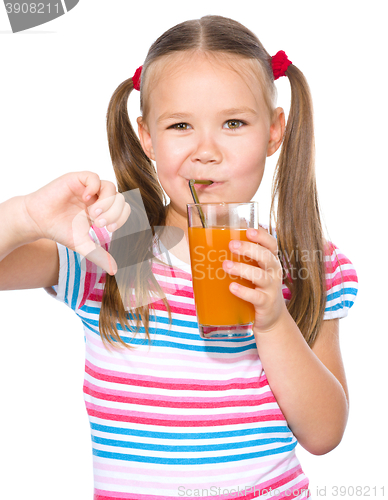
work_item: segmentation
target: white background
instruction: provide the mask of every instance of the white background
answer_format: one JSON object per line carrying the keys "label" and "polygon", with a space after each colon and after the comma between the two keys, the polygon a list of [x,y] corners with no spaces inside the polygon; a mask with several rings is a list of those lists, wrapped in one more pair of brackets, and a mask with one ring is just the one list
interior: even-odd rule
{"label": "white background", "polygon": [[[179,22],[211,13],[235,18],[256,33],[271,55],[283,49],[306,76],[312,91],[315,113],[318,186],[324,219],[330,238],[353,262],[358,272],[360,292],[348,317],[340,321],[342,351],[349,384],[351,409],[347,430],[340,446],[325,456],[312,456],[298,445],[298,456],[308,477],[313,498],[336,498],[334,486],[363,487],[361,498],[382,497],[382,486],[388,496],[386,449],[388,445],[387,435],[386,370],[387,332],[383,286],[386,243],[385,225],[386,175],[387,51],[385,1],[316,1],[176,1],[82,0],[69,14],[47,24],[19,34],[12,34],[4,8],[0,4],[0,40],[1,62],[0,99],[0,202],[13,196],[28,194],[68,171],[91,170],[114,182],[105,129],[105,118],[109,100],[116,87],[141,65],[152,42],[167,29]],[[72,311],[38,290],[0,292],[1,368],[1,468],[0,498],[16,500],[37,497],[41,500],[92,499],[93,484],[91,447],[88,421],[82,394],[84,351],[82,324]],[[268,160],[265,177],[256,197],[260,204],[261,221],[267,223],[271,182],[276,158]],[[278,104],[288,110],[289,90],[287,78],[278,80]],[[138,115],[138,93],[130,98],[131,116]]]}

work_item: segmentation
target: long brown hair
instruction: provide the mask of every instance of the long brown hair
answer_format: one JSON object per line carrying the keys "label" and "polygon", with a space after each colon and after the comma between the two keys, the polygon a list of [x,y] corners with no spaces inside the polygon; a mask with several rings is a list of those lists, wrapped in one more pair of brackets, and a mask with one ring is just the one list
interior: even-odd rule
{"label": "long brown hair", "polygon": [[[279,254],[284,273],[284,279],[291,292],[292,297],[288,305],[289,311],[309,345],[313,345],[322,322],[326,299],[325,294],[324,248],[315,177],[314,156],[313,112],[309,88],[304,76],[294,64],[288,67],[287,73],[291,86],[291,106],[283,142],[273,182],[270,228],[272,233],[272,217],[276,226]],[[196,50],[216,55],[226,54],[259,62],[261,84],[266,103],[273,111],[273,103],[276,93],[271,64],[271,57],[254,34],[238,22],[219,16],[206,16],[200,19],[184,22],[170,29],[157,39],[150,48],[142,69],[140,101],[143,120],[148,113],[147,94],[157,78],[158,62],[162,63],[170,56]],[[131,77],[118,87],[111,98],[107,115],[107,128],[110,152],[117,180],[119,193],[139,188],[153,233],[155,226],[165,226],[167,216],[166,201],[151,160],[146,156],[132,127],[127,113],[127,100],[133,89],[133,83]],[[149,340],[149,305],[144,299],[152,290],[164,301],[171,321],[171,312],[167,301],[151,270],[150,260],[142,260],[151,252],[152,238],[148,235],[140,235],[135,245],[128,244],[127,252],[137,252],[137,275],[130,278],[135,290],[138,304],[146,304],[130,310],[129,317],[125,311],[115,277],[107,274],[100,315],[100,331],[104,342],[114,345],[130,345],[123,341],[116,327],[116,319],[120,322],[122,328],[134,332],[134,318],[137,332],[142,323]],[[300,260],[299,255],[307,255],[307,259]]]}

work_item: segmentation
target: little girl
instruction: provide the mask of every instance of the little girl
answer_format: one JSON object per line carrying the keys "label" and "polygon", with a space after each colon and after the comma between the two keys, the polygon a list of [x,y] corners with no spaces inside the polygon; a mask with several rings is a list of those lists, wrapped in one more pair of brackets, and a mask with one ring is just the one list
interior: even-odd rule
{"label": "little girl", "polygon": [[[86,345],[84,395],[91,428],[94,460],[95,500],[171,500],[179,498],[309,498],[308,481],[295,454],[296,442],[315,455],[326,454],[341,442],[348,416],[348,392],[339,346],[338,319],[347,315],[357,292],[357,276],[351,263],[332,243],[325,241],[321,227],[315,179],[312,108],[308,86],[303,75],[282,51],[271,58],[253,33],[235,21],[211,15],[203,19],[184,22],[164,33],[152,46],[141,69],[117,88],[110,102],[107,118],[109,145],[119,190],[90,171],[68,173],[33,193],[8,200],[0,205],[1,219],[5,226],[0,248],[1,289],[42,287],[73,309],[83,322]],[[188,183],[190,179],[210,179],[214,184],[197,186],[200,202],[250,202],[261,184],[266,158],[280,149],[270,210],[277,226],[246,231],[249,242],[230,242],[230,251],[258,261],[258,267],[224,260],[224,271],[250,280],[256,288],[231,285],[230,292],[255,305],[254,336],[248,339],[204,340],[198,334],[187,240],[186,204],[192,202]],[[275,80],[282,75],[290,79],[292,100],[287,126],[283,110],[275,107]],[[139,142],[127,115],[127,100],[133,89],[140,90],[142,116],[138,118]],[[159,227],[181,229],[182,240],[167,244]],[[167,205],[162,187],[171,200]]]}

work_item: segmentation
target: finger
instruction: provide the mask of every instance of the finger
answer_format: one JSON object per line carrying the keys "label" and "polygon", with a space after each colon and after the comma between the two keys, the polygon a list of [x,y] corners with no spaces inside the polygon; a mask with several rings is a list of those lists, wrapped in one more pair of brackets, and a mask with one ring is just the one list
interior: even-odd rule
{"label": "finger", "polygon": [[258,243],[262,246],[266,248],[273,254],[277,256],[278,252],[277,239],[270,234],[269,234],[265,228],[260,227],[257,229],[252,229],[254,228],[247,229],[246,234],[249,240],[253,242]]}
{"label": "finger", "polygon": [[224,270],[230,274],[238,276],[252,282],[255,285],[261,288],[264,288],[272,284],[273,278],[271,274],[258,267],[251,265],[245,264],[241,262],[237,262],[226,260],[224,260],[222,265]]}
{"label": "finger", "polygon": [[89,234],[90,226],[88,217],[85,210],[81,210],[72,220],[72,237],[73,243],[69,248],[75,251],[105,270],[108,274],[115,274],[117,271],[117,264],[111,255],[107,251],[97,244],[91,239]]}
{"label": "finger", "polygon": [[[125,202],[124,196],[120,193],[116,193],[115,196],[107,198],[101,202],[97,204],[98,208],[92,210],[92,213],[99,213],[98,218],[94,221],[99,227],[103,227],[110,224],[116,222],[120,216],[124,208]],[[104,206],[106,207],[109,202],[110,206],[104,210]]]}
{"label": "finger", "polygon": [[118,219],[114,222],[108,225],[107,224],[107,229],[112,232],[117,229],[124,225],[128,218],[131,212],[130,204],[126,203],[125,203],[122,211],[121,214]]}
{"label": "finger", "polygon": [[101,181],[101,185],[100,189],[97,194],[98,198],[94,203],[88,206],[88,211],[93,221],[104,212],[108,211],[115,201],[117,192],[115,185],[109,181]]}
{"label": "finger", "polygon": [[85,188],[82,196],[84,201],[87,202],[100,191],[101,185],[101,180],[97,174],[93,172],[89,171],[78,172],[78,180],[81,184],[85,186]]}
{"label": "finger", "polygon": [[229,289],[233,294],[242,299],[253,304],[254,306],[259,307],[263,304],[266,296],[264,292],[258,289],[249,288],[235,282],[230,284]]}
{"label": "finger", "polygon": [[278,258],[268,248],[264,247],[257,243],[247,242],[239,240],[230,240],[229,247],[233,254],[241,256],[239,260],[244,262],[245,259],[251,259],[258,263],[260,267],[266,270],[277,270],[280,265]]}
{"label": "finger", "polygon": [[114,258],[104,249],[100,246],[96,245],[95,249],[88,253],[85,257],[92,262],[93,262],[98,266],[105,270],[108,274],[112,275],[116,274],[118,266]]}

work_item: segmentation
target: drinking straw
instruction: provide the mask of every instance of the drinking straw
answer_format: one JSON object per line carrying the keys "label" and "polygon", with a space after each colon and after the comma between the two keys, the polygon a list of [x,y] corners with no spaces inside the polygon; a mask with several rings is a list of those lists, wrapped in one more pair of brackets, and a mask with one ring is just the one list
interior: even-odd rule
{"label": "drinking straw", "polygon": [[[195,189],[194,184],[204,184],[209,185],[213,183],[213,181],[207,180],[200,180],[190,179],[189,182],[189,186],[194,202],[194,203],[198,204],[200,203]],[[200,205],[198,205],[197,208],[199,212],[200,217],[203,228],[207,228],[207,226],[204,215],[202,209]]]}

